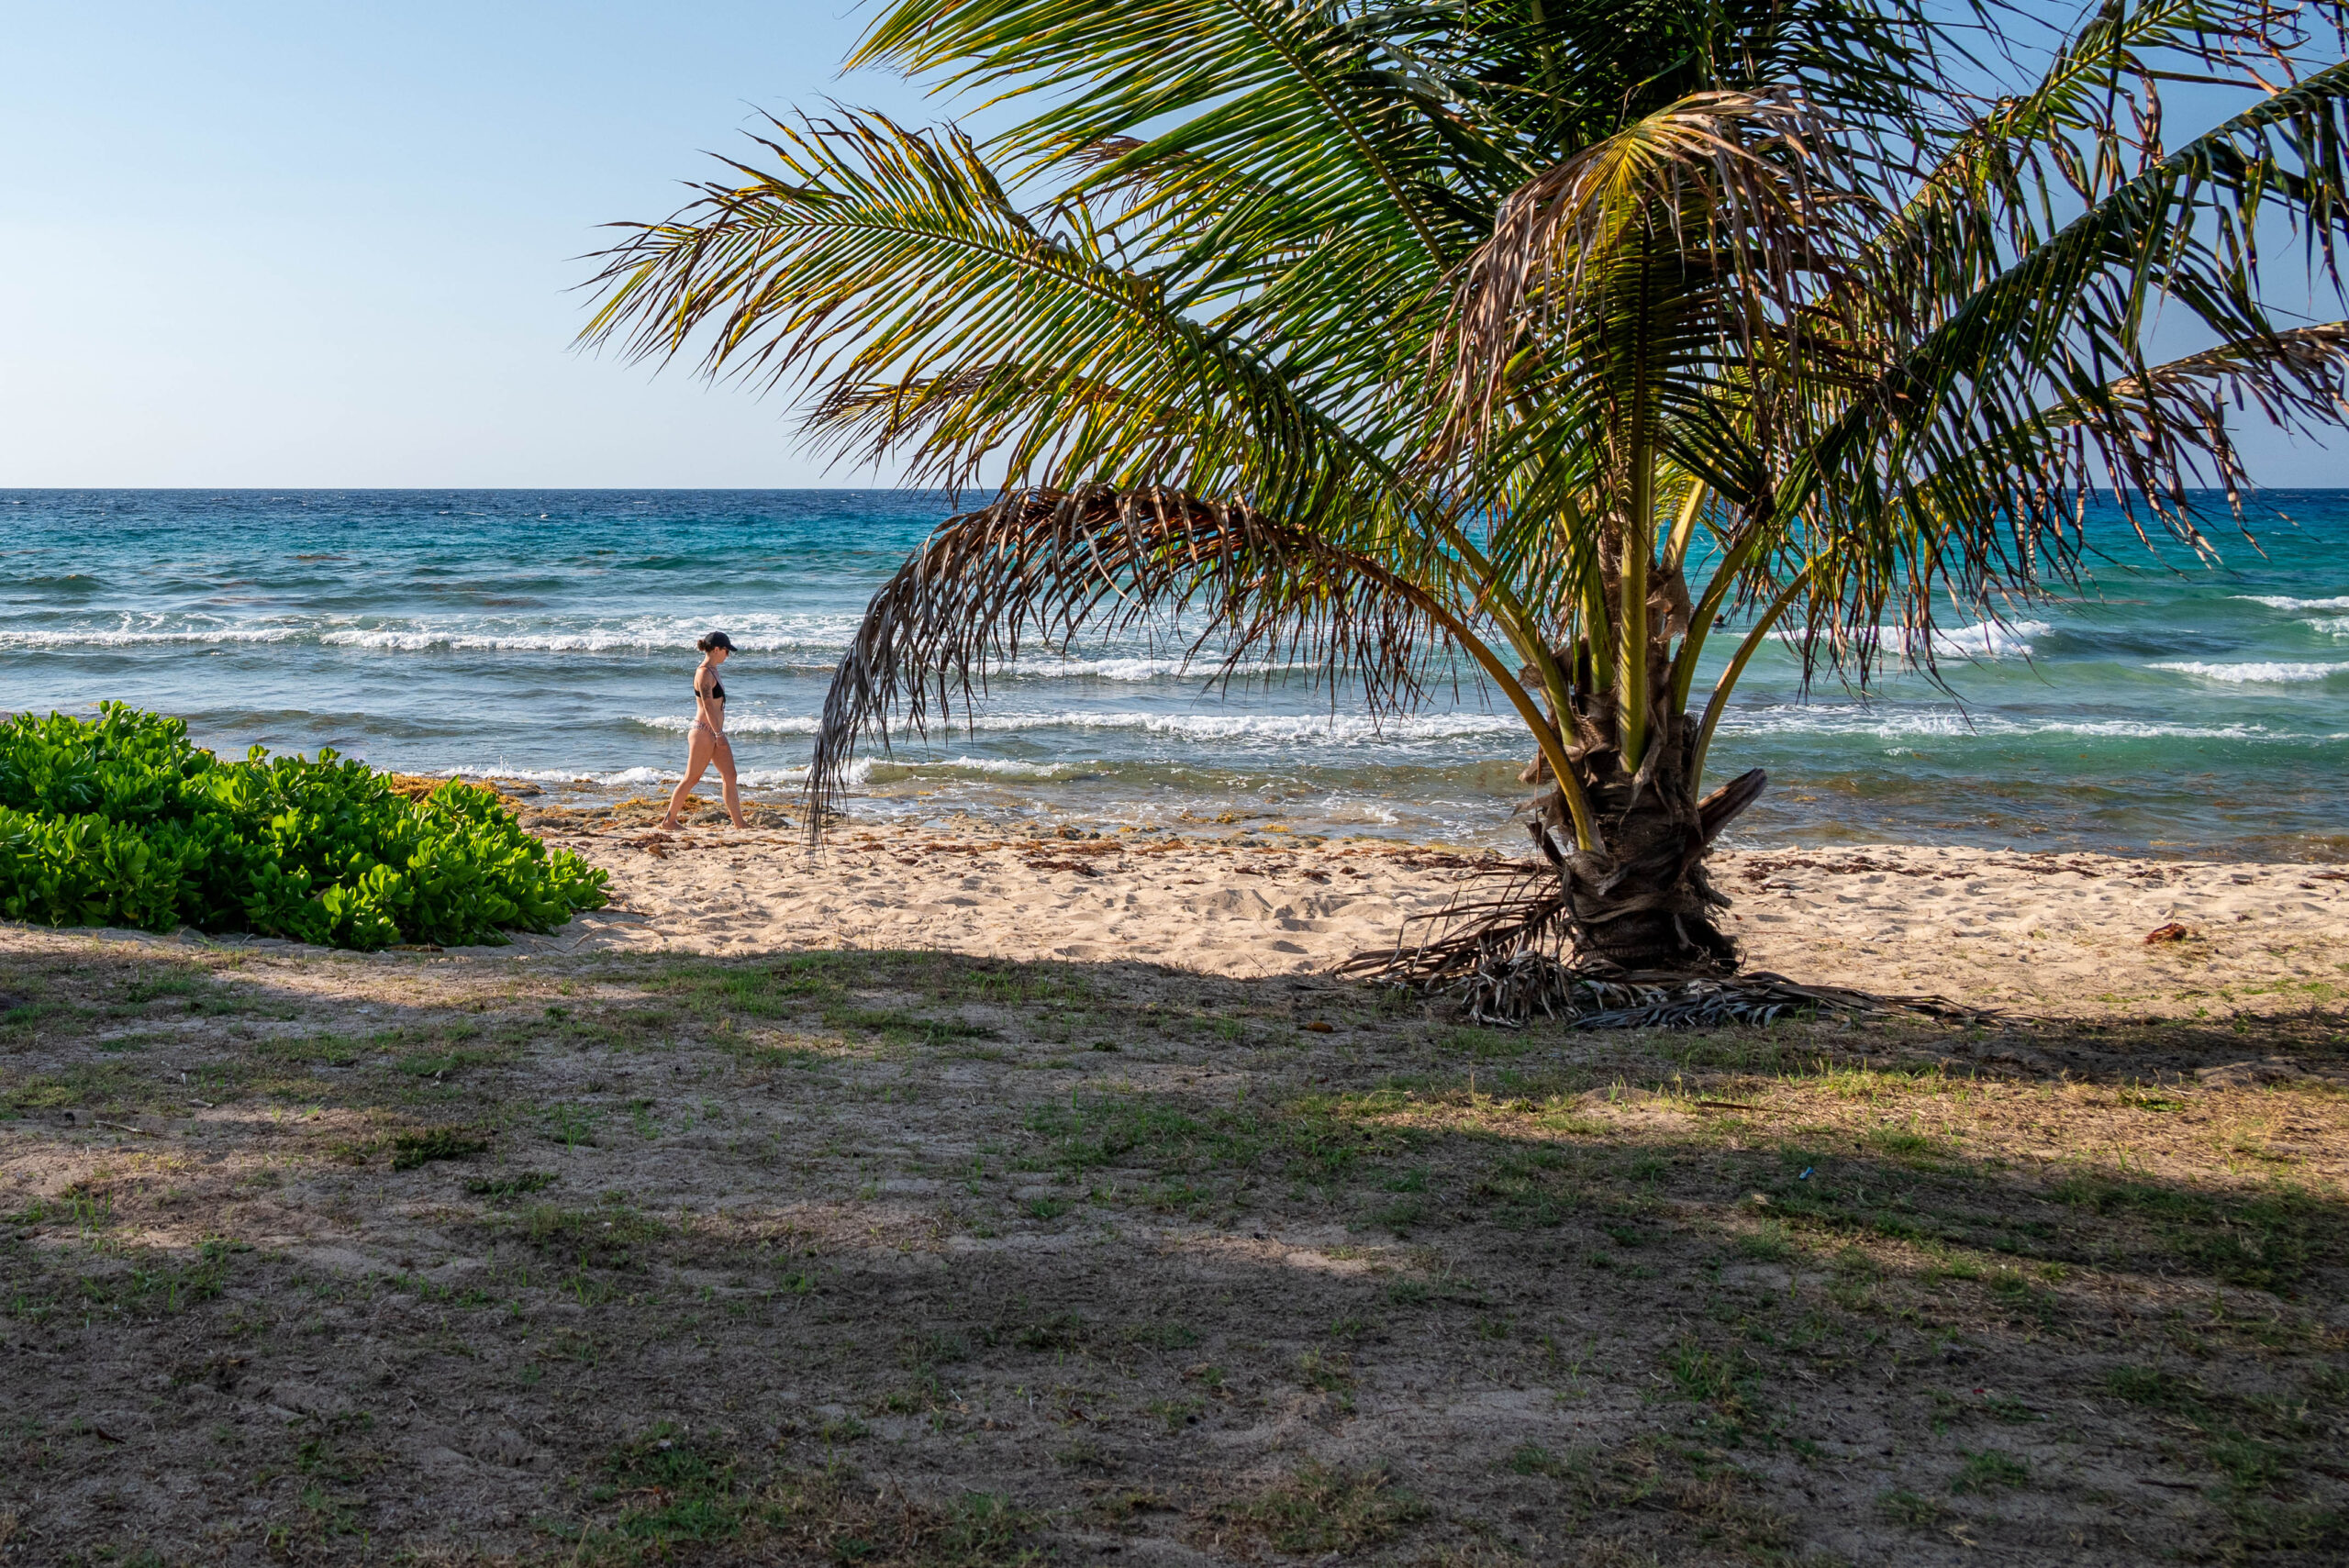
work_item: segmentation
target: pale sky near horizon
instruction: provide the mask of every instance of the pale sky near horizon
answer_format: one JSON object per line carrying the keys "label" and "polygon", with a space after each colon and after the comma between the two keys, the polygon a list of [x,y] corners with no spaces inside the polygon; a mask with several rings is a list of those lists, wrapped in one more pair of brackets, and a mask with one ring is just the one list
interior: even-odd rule
{"label": "pale sky near horizon", "polygon": [[[893,74],[837,72],[867,13],[846,1],[551,4],[549,0],[296,5],[288,0],[42,5],[0,0],[10,81],[0,104],[0,206],[12,220],[0,257],[0,487],[780,486],[889,484],[891,473],[826,466],[798,444],[783,400],[569,348],[586,309],[580,284],[607,220],[663,217],[685,198],[680,182],[713,175],[709,150],[741,151],[758,113],[839,99],[926,121],[945,112]],[[2261,481],[2281,486],[2337,484],[2349,475],[2339,456],[2246,430]]]}
{"label": "pale sky near horizon", "polygon": [[837,74],[863,17],[842,3],[553,4],[543,1],[29,5],[0,0],[9,90],[0,100],[0,206],[10,217],[0,275],[0,486],[776,486],[886,483],[893,475],[825,467],[797,449],[784,402],[568,347],[585,317],[584,254],[607,242],[601,223],[666,216],[687,196],[680,183],[716,172],[707,150],[744,151],[756,112],[840,98],[926,119],[936,113],[894,73]]}

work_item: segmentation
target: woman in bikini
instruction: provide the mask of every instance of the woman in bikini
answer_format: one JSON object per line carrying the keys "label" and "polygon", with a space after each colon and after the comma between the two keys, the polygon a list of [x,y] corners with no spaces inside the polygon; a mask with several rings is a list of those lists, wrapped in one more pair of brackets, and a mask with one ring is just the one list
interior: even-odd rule
{"label": "woman in bikini", "polygon": [[731,747],[724,732],[726,693],[717,672],[734,649],[729,635],[719,630],[700,638],[696,645],[705,656],[693,679],[696,715],[690,728],[688,758],[685,775],[674,793],[662,828],[668,831],[677,828],[679,814],[704,773],[714,762],[720,776],[724,803],[736,829],[748,828],[740,803],[736,767]]}

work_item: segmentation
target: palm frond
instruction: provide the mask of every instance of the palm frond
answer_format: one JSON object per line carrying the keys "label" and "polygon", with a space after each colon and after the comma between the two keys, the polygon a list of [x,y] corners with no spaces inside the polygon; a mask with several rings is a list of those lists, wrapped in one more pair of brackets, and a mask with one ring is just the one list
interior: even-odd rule
{"label": "palm frond", "polygon": [[1123,490],[1096,485],[1076,491],[1021,490],[945,522],[874,598],[829,688],[808,781],[811,834],[845,781],[855,749],[868,734],[887,745],[893,718],[918,735],[959,697],[967,706],[985,692],[989,672],[1016,661],[1024,647],[1061,652],[1081,633],[1108,635],[1139,627],[1165,629],[1187,662],[1212,649],[1223,671],[1267,652],[1357,680],[1375,708],[1392,707],[1417,695],[1427,660],[1448,638],[1441,603],[1427,590],[1315,533],[1237,504],[1216,503],[1171,489]]}
{"label": "palm frond", "polygon": [[[1731,348],[1745,360],[1763,352],[1762,338],[1798,319],[1849,272],[1845,192],[1835,181],[1832,130],[1807,106],[1778,91],[1699,94],[1664,108],[1540,175],[1502,203],[1491,236],[1463,270],[1440,350],[1454,440],[1486,429],[1501,400],[1538,377],[1545,399],[1560,397],[1559,376],[1604,375],[1627,349],[1658,384],[1676,379],[1654,374],[1656,304],[1667,300],[1679,318],[1672,329],[1700,352]],[[1626,267],[1634,268],[1641,305],[1621,331],[1607,332]]]}
{"label": "palm frond", "polygon": [[[874,114],[782,125],[762,141],[775,167],[733,164],[744,183],[715,187],[669,222],[643,226],[605,255],[602,306],[582,336],[642,357],[672,357],[705,339],[704,366],[766,384],[815,382],[818,432],[865,432],[885,441],[916,482],[962,484],[988,455],[1014,453],[1013,483],[1063,483],[1076,474],[1140,484],[1172,479],[1206,493],[1248,494],[1261,505],[1330,507],[1375,478],[1394,439],[1359,419],[1336,419],[1229,324],[1204,323],[1172,302],[1166,277],[1124,261],[1085,225],[1051,228],[1015,204],[974,142],[956,132],[913,132]],[[1015,370],[1042,340],[1066,346],[1047,366]]]}
{"label": "palm frond", "polygon": [[1221,168],[1264,170],[1308,228],[1353,242],[1407,240],[1433,274],[1474,243],[1424,191],[1441,166],[1442,105],[1423,93],[1404,63],[1416,39],[1440,37],[1450,18],[1439,8],[1370,8],[1287,0],[1170,0],[1109,10],[1084,0],[905,0],[879,18],[848,63],[888,63],[933,77],[941,91],[985,91],[994,103],[1047,92],[1056,100],[1024,121],[1008,139],[1033,156],[1058,158],[1121,135],[1140,138],[1125,166],[1160,163],[1179,153]]}
{"label": "palm frond", "polygon": [[[2312,338],[2275,324],[2262,300],[2254,231],[2270,221],[2296,227],[2317,269],[2329,272],[2349,215],[2349,65],[2335,64],[2252,107],[2131,178],[1954,306],[1899,353],[1785,475],[1776,502],[1782,517],[1834,516],[1820,525],[1849,541],[1848,598],[1854,624],[1865,625],[1887,599],[1898,598],[1912,624],[1927,624],[1940,592],[1973,611],[2068,573],[2079,506],[2091,491],[2107,490],[2135,517],[2143,506],[2173,538],[2198,540],[2185,492],[2212,477],[2233,490],[2244,473],[2221,406],[2181,393],[2218,373],[2286,426],[2314,429],[2340,422],[2338,366],[2321,328]],[[2165,381],[2144,356],[2155,309],[2165,301],[2221,341],[2200,377],[2179,372]],[[1919,507],[1900,497],[1938,493],[1942,505]]]}

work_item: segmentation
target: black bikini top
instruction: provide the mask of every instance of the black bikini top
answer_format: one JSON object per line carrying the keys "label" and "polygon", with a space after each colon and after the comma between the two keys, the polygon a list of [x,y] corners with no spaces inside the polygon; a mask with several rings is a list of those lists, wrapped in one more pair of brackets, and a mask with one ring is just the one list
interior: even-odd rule
{"label": "black bikini top", "polygon": [[[726,694],[722,684],[713,677],[713,683],[708,695],[712,699],[721,703],[726,702]],[[696,689],[696,695],[700,695],[697,684]]]}

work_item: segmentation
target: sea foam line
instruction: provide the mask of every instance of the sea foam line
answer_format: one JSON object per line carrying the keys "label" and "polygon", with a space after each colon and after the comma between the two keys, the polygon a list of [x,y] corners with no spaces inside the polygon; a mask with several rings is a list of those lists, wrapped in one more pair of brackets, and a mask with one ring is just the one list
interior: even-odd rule
{"label": "sea foam line", "polygon": [[641,617],[571,626],[518,623],[512,619],[415,620],[376,625],[355,624],[350,617],[242,623],[192,617],[173,625],[172,617],[120,617],[111,624],[58,628],[0,628],[0,648],[61,649],[78,647],[267,643],[308,640],[319,645],[397,652],[492,651],[583,653],[677,651],[690,655],[698,638],[712,628],[726,628],[739,651],[750,652],[806,652],[819,655],[827,667],[837,660],[861,619],[848,613],[734,617]]}
{"label": "sea foam line", "polygon": [[2275,661],[2219,663],[2197,661],[2151,662],[2146,668],[2181,673],[2227,684],[2286,684],[2326,680],[2349,671],[2349,662],[2286,662]]}
{"label": "sea foam line", "polygon": [[[461,778],[475,781],[509,781],[600,790],[674,785],[682,776],[681,770],[641,766],[604,772],[464,766],[424,769],[419,776]],[[737,779],[744,787],[766,788],[806,784],[809,768],[804,766],[740,770]],[[852,784],[867,782],[875,764],[872,759],[859,758],[847,770],[847,782]],[[716,784],[715,775],[706,772],[702,782],[705,787]]]}
{"label": "sea foam line", "polygon": [[[966,732],[1009,733],[1060,729],[1134,731],[1197,740],[1269,741],[1341,745],[1523,734],[1523,724],[1514,717],[1470,712],[1393,716],[1383,718],[1348,715],[1274,716],[1252,715],[1152,714],[1143,712],[1065,710],[1058,712],[978,712],[967,725],[959,712],[933,722],[933,733]],[[729,718],[729,733],[772,735],[811,735],[820,729],[820,719],[813,716],[743,715]],[[649,728],[683,734],[694,721],[686,716],[635,716],[632,722]]]}
{"label": "sea foam line", "polygon": [[1848,736],[1885,740],[2007,738],[2055,735],[2117,740],[2183,739],[2297,742],[2339,740],[2339,735],[2271,729],[2259,724],[2202,725],[2134,719],[2020,721],[1993,714],[1968,715],[1955,711],[1887,713],[1795,705],[1777,705],[1762,709],[1731,709],[1722,718],[1721,732],[1740,736],[1799,735]]}
{"label": "sea foam line", "polygon": [[[2030,657],[2034,650],[2029,639],[2049,635],[2054,631],[2053,624],[2042,621],[2021,621],[2003,626],[1994,623],[1976,623],[1962,627],[1934,629],[1929,642],[1933,656],[1938,659]],[[1922,642],[1914,629],[1891,624],[1875,628],[1880,649],[1910,656],[1921,651]],[[1799,646],[1809,634],[1804,628],[1787,628],[1772,632],[1771,637],[1790,646]]]}
{"label": "sea foam line", "polygon": [[216,627],[139,631],[124,628],[61,630],[27,629],[0,630],[0,648],[60,649],[77,647],[119,647],[147,645],[269,644],[297,640],[307,634],[306,628],[267,626]]}
{"label": "sea foam line", "polygon": [[[831,669],[859,626],[860,617],[845,613],[737,617],[643,617],[576,626],[533,626],[505,620],[408,621],[361,626],[343,617],[263,624],[202,620],[170,626],[162,617],[62,628],[0,628],[0,649],[260,644],[307,641],[324,647],[400,653],[500,652],[588,654],[691,652],[698,637],[712,628],[726,628],[740,653],[801,655],[809,673]],[[1318,666],[1267,661],[1245,661],[1226,670],[1212,652],[1191,658],[1106,653],[1094,658],[1026,659],[987,672],[991,682],[1085,680],[1121,684],[1148,684],[1186,678],[1201,682],[1318,673]]]}
{"label": "sea foam line", "polygon": [[689,620],[674,617],[639,617],[620,622],[542,629],[480,623],[423,623],[368,628],[343,627],[321,629],[318,639],[325,646],[348,646],[396,651],[465,651],[572,652],[691,651],[699,637],[714,628],[725,628],[740,652],[818,652],[832,656],[844,647],[860,621],[856,615],[816,615],[802,616],[707,617]]}
{"label": "sea foam line", "polygon": [[2280,610],[2349,610],[2349,595],[2326,597],[2308,598],[2276,595],[2232,595],[2239,601],[2252,602]]}

